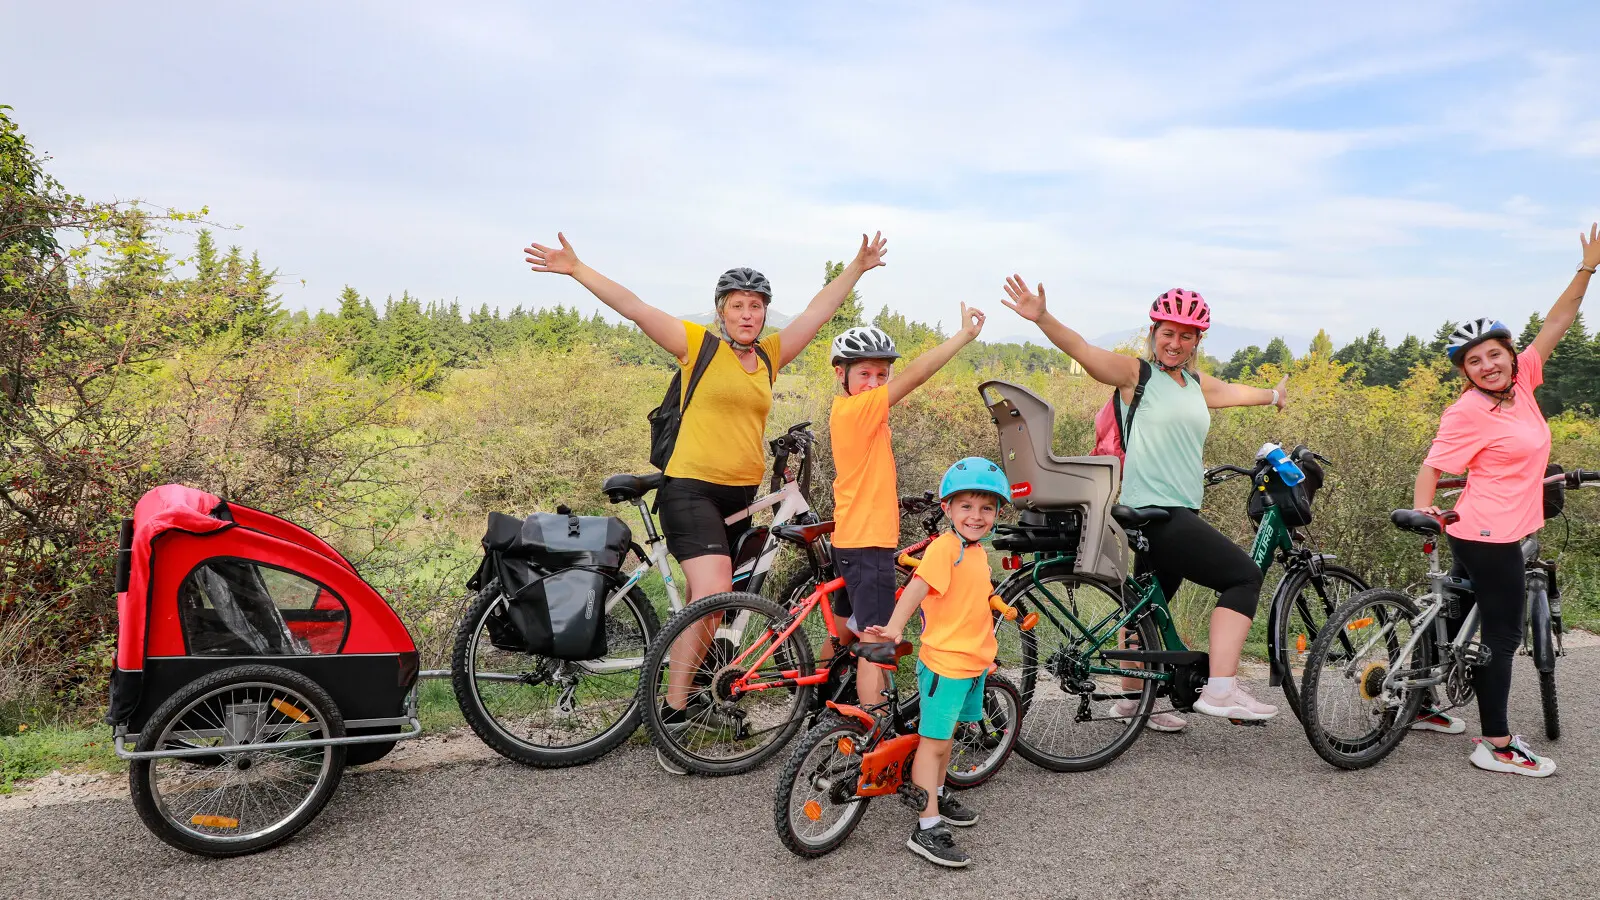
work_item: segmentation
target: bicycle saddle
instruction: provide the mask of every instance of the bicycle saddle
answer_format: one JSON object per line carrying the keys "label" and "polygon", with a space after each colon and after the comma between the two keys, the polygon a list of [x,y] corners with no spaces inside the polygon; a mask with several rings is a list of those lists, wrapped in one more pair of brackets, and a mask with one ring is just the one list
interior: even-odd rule
{"label": "bicycle saddle", "polygon": [[1167,521],[1170,517],[1169,511],[1159,507],[1150,507],[1134,508],[1118,504],[1111,507],[1110,512],[1113,519],[1125,529],[1136,528],[1149,524]]}
{"label": "bicycle saddle", "polygon": [[645,494],[658,489],[663,482],[664,475],[658,472],[645,475],[617,474],[608,477],[603,484],[602,491],[612,504],[636,501]]}
{"label": "bicycle saddle", "polygon": [[[1411,509],[1398,509],[1391,512],[1391,521],[1394,526],[1408,532],[1424,535],[1435,536],[1442,532],[1441,520],[1427,514]],[[1442,518],[1443,524],[1449,524],[1459,520],[1459,514],[1451,510],[1443,513]]]}
{"label": "bicycle saddle", "polygon": [[834,531],[835,524],[832,520],[818,523],[798,525],[790,524],[779,525],[772,527],[770,533],[779,539],[802,545],[809,545],[816,542],[819,538]]}
{"label": "bicycle saddle", "polygon": [[907,640],[892,645],[887,642],[868,642],[856,641],[847,646],[847,651],[859,658],[878,665],[893,666],[902,658],[913,653],[913,645]]}

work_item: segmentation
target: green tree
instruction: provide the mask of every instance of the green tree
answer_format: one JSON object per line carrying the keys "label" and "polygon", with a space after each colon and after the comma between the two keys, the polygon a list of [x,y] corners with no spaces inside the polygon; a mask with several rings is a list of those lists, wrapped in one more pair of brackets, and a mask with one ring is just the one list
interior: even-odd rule
{"label": "green tree", "polygon": [[1271,364],[1282,370],[1286,370],[1295,362],[1292,352],[1283,338],[1275,336],[1262,353],[1259,362],[1253,365],[1253,368],[1260,365]]}
{"label": "green tree", "polygon": [[1263,355],[1261,348],[1255,345],[1250,345],[1235,352],[1228,362],[1222,368],[1218,377],[1224,380],[1235,381],[1249,376],[1261,363]]}
{"label": "green tree", "polygon": [[1331,360],[1334,354],[1334,350],[1331,339],[1324,329],[1319,329],[1309,346],[1307,355],[1325,361]]}

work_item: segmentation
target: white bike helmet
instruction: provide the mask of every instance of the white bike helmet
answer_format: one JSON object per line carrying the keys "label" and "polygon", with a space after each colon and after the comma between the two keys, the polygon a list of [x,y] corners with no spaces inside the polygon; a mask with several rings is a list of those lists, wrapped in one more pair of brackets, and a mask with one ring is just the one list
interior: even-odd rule
{"label": "white bike helmet", "polygon": [[868,325],[849,328],[835,337],[832,343],[832,366],[846,365],[851,362],[872,359],[894,360],[900,357],[892,338],[880,328]]}
{"label": "white bike helmet", "polygon": [[1454,364],[1461,365],[1467,352],[1486,340],[1501,339],[1511,343],[1515,351],[1513,335],[1510,329],[1502,321],[1486,318],[1480,318],[1462,324],[1453,331],[1445,348],[1448,359]]}

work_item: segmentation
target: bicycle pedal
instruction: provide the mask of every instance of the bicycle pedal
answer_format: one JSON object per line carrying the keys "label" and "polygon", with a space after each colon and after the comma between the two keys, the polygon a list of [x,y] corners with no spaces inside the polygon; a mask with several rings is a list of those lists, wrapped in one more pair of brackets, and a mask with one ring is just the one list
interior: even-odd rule
{"label": "bicycle pedal", "polygon": [[906,780],[896,789],[901,801],[914,810],[919,812],[926,808],[928,794],[926,790],[912,782]]}
{"label": "bicycle pedal", "polygon": [[1460,652],[1462,661],[1471,666],[1483,666],[1488,664],[1493,657],[1492,649],[1481,643],[1471,643],[1462,647]]}

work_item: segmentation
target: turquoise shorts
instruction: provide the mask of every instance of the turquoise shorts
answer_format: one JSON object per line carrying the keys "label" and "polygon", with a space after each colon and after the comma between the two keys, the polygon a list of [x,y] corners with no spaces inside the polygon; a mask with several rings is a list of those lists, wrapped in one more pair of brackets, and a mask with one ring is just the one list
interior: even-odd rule
{"label": "turquoise shorts", "polygon": [[983,701],[986,673],[970,678],[953,678],[942,676],[928,668],[919,661],[916,666],[920,700],[920,720],[917,734],[933,740],[950,740],[953,736],[957,723],[982,721],[983,715]]}

